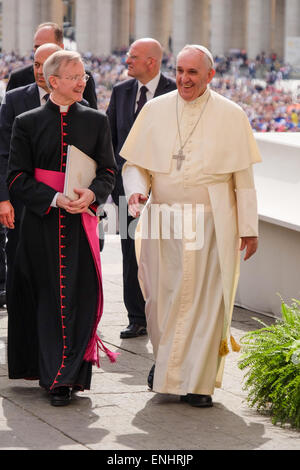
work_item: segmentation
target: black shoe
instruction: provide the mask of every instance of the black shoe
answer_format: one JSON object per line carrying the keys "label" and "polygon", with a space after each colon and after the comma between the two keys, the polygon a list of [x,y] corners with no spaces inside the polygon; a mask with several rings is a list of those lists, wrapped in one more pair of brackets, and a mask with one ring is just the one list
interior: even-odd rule
{"label": "black shoe", "polygon": [[120,338],[124,339],[125,338],[130,338],[146,335],[147,333],[146,327],[143,326],[135,323],[132,323],[124,330],[120,332]]}
{"label": "black shoe", "polygon": [[147,381],[148,383],[148,385],[151,391],[153,388],[153,384],[155,368],[155,364],[154,363],[150,370]]}
{"label": "black shoe", "polygon": [[0,308],[2,308],[5,304],[6,306],[6,292],[5,290],[1,290],[0,293]]}
{"label": "black shoe", "polygon": [[201,408],[207,407],[211,407],[213,406],[212,399],[210,395],[192,394],[188,394],[180,397],[180,401],[185,402],[195,407],[203,407]]}
{"label": "black shoe", "polygon": [[51,393],[51,405],[54,406],[65,406],[69,404],[71,400],[71,390],[69,387],[63,386],[64,387],[59,387],[55,389]]}

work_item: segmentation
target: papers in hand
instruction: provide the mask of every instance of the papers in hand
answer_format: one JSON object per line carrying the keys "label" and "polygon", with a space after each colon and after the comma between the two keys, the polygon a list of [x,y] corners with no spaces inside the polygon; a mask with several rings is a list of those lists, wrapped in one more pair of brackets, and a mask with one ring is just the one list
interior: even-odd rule
{"label": "papers in hand", "polygon": [[[96,176],[97,162],[76,147],[72,145],[68,146],[66,167],[64,188],[64,192],[63,194],[73,201],[79,198],[79,195],[74,192],[74,189],[83,188],[88,188],[93,180]],[[88,213],[91,215],[96,215],[93,213],[88,208]]]}

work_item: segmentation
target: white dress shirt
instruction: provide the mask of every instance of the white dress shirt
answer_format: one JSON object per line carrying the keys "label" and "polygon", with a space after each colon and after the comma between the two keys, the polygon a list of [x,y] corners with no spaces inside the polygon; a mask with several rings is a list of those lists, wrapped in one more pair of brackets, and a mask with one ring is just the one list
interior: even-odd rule
{"label": "white dress shirt", "polygon": [[153,98],[158,85],[160,79],[161,73],[159,73],[151,80],[148,83],[144,84],[139,81],[138,82],[138,89],[136,97],[135,112],[137,108],[137,104],[140,98],[140,91],[142,86],[146,86],[148,90],[146,94],[147,100],[148,101]]}
{"label": "white dress shirt", "polygon": [[45,99],[44,100],[45,95],[49,95],[49,93],[45,90],[42,88],[38,86],[39,95],[40,99],[40,102],[41,106],[46,105],[44,104],[48,101]]}

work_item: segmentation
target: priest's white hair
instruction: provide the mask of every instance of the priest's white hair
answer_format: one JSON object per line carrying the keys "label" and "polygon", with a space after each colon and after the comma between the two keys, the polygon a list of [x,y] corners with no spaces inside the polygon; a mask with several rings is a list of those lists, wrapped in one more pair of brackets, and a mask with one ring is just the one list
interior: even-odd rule
{"label": "priest's white hair", "polygon": [[81,55],[75,51],[71,51],[61,50],[54,53],[47,58],[43,65],[43,74],[46,82],[49,89],[52,89],[51,85],[48,78],[52,75],[58,75],[61,65],[64,64],[66,65],[71,62],[82,62]]}
{"label": "priest's white hair", "polygon": [[204,46],[200,45],[192,44],[188,44],[183,47],[183,49],[179,52],[178,56],[179,55],[186,50],[191,49],[198,51],[200,51],[205,54],[208,59],[209,59],[210,65],[213,69],[214,67],[214,61],[212,53]]}

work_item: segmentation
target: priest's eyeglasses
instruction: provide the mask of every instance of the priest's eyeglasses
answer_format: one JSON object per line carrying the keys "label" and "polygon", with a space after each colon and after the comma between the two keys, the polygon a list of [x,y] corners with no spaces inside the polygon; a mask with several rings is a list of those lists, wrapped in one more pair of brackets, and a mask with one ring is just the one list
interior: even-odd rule
{"label": "priest's eyeglasses", "polygon": [[72,81],[74,83],[80,81],[88,82],[89,76],[88,74],[83,74],[85,75],[75,75],[71,76],[63,77],[56,75],[57,77],[66,79]]}

